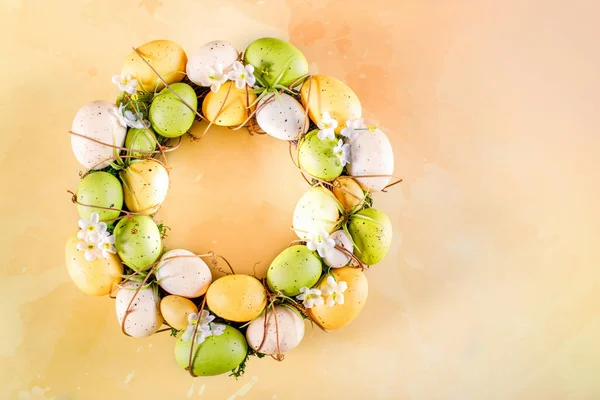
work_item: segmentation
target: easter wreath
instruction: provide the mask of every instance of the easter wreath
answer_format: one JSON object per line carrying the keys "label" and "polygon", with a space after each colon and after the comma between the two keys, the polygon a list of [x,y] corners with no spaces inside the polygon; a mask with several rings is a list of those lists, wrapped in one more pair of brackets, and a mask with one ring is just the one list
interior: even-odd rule
{"label": "easter wreath", "polygon": [[[293,44],[275,38],[261,38],[251,43],[242,54],[224,40],[207,43],[188,59],[182,47],[168,40],[156,40],[134,49],[123,64],[121,74],[112,77],[121,92],[116,102],[94,101],[79,108],[69,132],[75,157],[86,170],[75,193],[69,191],[80,215],[79,228],[66,242],[66,263],[69,275],[80,290],[89,295],[109,295],[116,299],[116,314],[123,334],[140,338],[167,330],[176,337],[175,356],[177,363],[193,376],[229,373],[237,377],[243,373],[249,355],[269,355],[279,361],[303,339],[306,318],[327,332],[348,325],[361,311],[369,291],[364,269],[382,260],[391,245],[392,227],[387,215],[373,207],[372,192],[381,191],[402,181],[392,176],[394,161],[389,139],[379,128],[365,125],[358,96],[342,82],[325,75],[309,75],[307,59]],[[266,134],[288,142],[292,161],[310,187],[296,204],[292,227],[298,237],[272,261],[264,279],[235,273],[229,261],[214,252],[196,254],[182,249],[164,250],[162,244],[167,228],[152,219],[165,199],[170,185],[166,154],[177,149],[184,134],[197,141],[214,125],[248,129],[250,134]],[[201,137],[194,136],[190,130],[195,120],[207,123]],[[215,280],[205,259],[224,276]],[[228,271],[223,270],[219,263],[227,264]]]}

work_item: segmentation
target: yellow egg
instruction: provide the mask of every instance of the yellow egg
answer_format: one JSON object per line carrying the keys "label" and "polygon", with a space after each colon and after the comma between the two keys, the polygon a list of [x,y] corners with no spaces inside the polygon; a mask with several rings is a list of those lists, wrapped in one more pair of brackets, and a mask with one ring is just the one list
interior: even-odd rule
{"label": "yellow egg", "polygon": [[[168,40],[155,40],[144,44],[136,49],[143,56],[162,77],[165,81],[169,84],[181,81],[185,75],[187,60],[186,52],[177,44]],[[160,91],[164,86],[158,77],[133,49],[124,61],[121,74],[130,74],[132,78],[137,79],[139,85],[138,90],[150,92]]]}
{"label": "yellow egg", "polygon": [[339,183],[339,187],[334,186],[332,192],[344,208],[346,212],[351,212],[362,200],[364,195],[361,187],[354,179],[340,175],[333,183]]}
{"label": "yellow egg", "polygon": [[338,125],[334,132],[339,133],[345,126],[347,120],[361,118],[362,112],[360,101],[355,93],[343,82],[333,77],[322,75],[315,75],[306,80],[301,89],[301,97],[302,103],[307,110],[312,121],[318,124],[320,124],[323,113],[328,112],[332,118],[337,120]]}
{"label": "yellow egg", "polygon": [[130,211],[140,213],[143,215],[150,215],[156,213],[166,198],[169,187],[169,175],[167,170],[161,163],[154,159],[132,160],[130,165],[118,173],[123,185],[124,201]]}
{"label": "yellow egg", "polygon": [[68,238],[65,249],[65,257],[67,270],[71,278],[79,289],[83,292],[89,295],[101,296],[109,294],[116,285],[121,282],[124,271],[123,265],[116,254],[110,254],[108,259],[100,257],[93,261],[86,260],[84,256],[84,251],[77,250],[76,246],[79,241],[75,232]]}
{"label": "yellow egg", "polygon": [[[230,81],[222,85],[217,92],[210,91],[203,101],[202,108],[203,115],[210,121],[219,126],[236,126],[241,124],[248,118],[249,114],[248,105],[252,104],[256,99],[256,95],[252,93],[247,94],[245,89],[238,89],[233,82]],[[221,110],[223,103],[225,104]]]}
{"label": "yellow egg", "polygon": [[[309,309],[309,314],[314,321],[326,330],[334,330],[339,329],[349,324],[361,311],[366,301],[368,294],[368,283],[366,277],[363,272],[359,269],[351,267],[344,267],[330,271],[338,283],[342,281],[347,282],[347,289],[343,292],[344,296],[344,304],[336,304],[330,307],[326,303]],[[317,287],[322,290],[326,283],[326,279],[323,279]]]}
{"label": "yellow egg", "polygon": [[251,276],[247,275],[236,274],[225,276],[214,281],[208,289],[206,296],[207,304],[211,311],[223,318],[231,321],[240,322],[246,322],[251,320],[258,316],[264,309],[266,305],[266,293],[265,289],[259,280]]}
{"label": "yellow egg", "polygon": [[198,308],[190,299],[175,295],[168,295],[161,300],[160,309],[162,315],[167,323],[172,327],[179,330],[183,330],[187,328],[188,324],[188,315],[191,313],[198,313]]}

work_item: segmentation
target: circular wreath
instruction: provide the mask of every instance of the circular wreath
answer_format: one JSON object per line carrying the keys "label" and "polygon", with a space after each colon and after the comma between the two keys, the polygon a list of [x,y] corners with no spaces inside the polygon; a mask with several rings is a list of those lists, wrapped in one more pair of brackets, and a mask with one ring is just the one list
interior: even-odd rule
{"label": "circular wreath", "polygon": [[[261,38],[251,43],[242,54],[224,40],[207,43],[188,59],[184,50],[174,42],[157,39],[134,49],[123,64],[121,74],[111,78],[121,92],[115,103],[95,100],[78,109],[70,133],[74,156],[86,169],[75,193],[70,192],[79,214],[79,228],[66,243],[66,264],[70,276],[79,289],[90,295],[109,295],[116,299],[116,314],[123,334],[140,338],[165,331],[176,337],[175,356],[177,363],[195,377],[230,373],[238,378],[243,372],[249,355],[269,355],[279,361],[303,339],[306,318],[327,332],[344,327],[358,315],[367,300],[368,286],[364,270],[384,259],[392,240],[392,226],[387,215],[373,207],[372,192],[381,191],[402,181],[392,176],[394,161],[390,141],[380,129],[364,124],[359,98],[345,83],[326,75],[309,75],[307,59],[293,44],[274,38]],[[296,204],[292,226],[298,237],[271,262],[265,278],[235,273],[229,261],[213,252],[198,255],[183,249],[164,250],[162,243],[167,227],[152,220],[169,192],[169,172],[166,154],[177,149],[184,134],[197,142],[214,124],[237,130],[245,127],[252,134],[266,134],[288,142],[292,161],[310,187]],[[190,132],[195,119],[207,124],[199,138]],[[205,260],[225,276],[213,280],[211,270]]]}

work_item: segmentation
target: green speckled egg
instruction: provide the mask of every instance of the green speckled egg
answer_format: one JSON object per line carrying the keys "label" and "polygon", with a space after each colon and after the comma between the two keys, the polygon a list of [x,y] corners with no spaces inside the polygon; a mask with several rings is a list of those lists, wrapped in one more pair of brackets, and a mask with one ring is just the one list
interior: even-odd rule
{"label": "green speckled egg", "polygon": [[[192,372],[198,376],[212,376],[226,373],[237,367],[246,358],[247,350],[247,343],[243,334],[236,329],[230,326],[226,326],[222,334],[217,336],[209,336],[202,344],[194,344],[192,359]],[[175,344],[175,358],[178,365],[184,369],[188,367],[190,359],[192,341],[183,341],[180,335]]]}
{"label": "green speckled egg", "polygon": [[123,262],[134,270],[145,270],[152,264],[157,261],[161,253],[162,248],[161,237],[159,230],[155,222],[150,217],[141,215],[121,218],[114,231],[117,253]]}
{"label": "green speckled egg", "polygon": [[125,141],[125,147],[132,150],[138,150],[136,151],[130,151],[129,154],[135,157],[150,157],[153,155],[151,154],[139,152],[140,151],[146,152],[155,151],[157,142],[155,135],[151,128],[148,130],[144,128],[140,129],[134,128],[130,128],[127,134]]}
{"label": "green speckled egg", "polygon": [[392,226],[388,216],[378,209],[370,208],[359,211],[352,215],[348,224],[348,229],[357,249],[354,253],[362,262],[368,265],[374,265],[381,261],[386,255],[390,247],[392,239]]}
{"label": "green speckled egg", "polygon": [[343,167],[338,156],[333,152],[334,148],[338,145],[338,141],[326,138],[322,140],[318,137],[318,130],[313,130],[306,135],[299,148],[299,159],[300,167],[309,174],[318,178],[329,181],[334,179],[342,174]]}
{"label": "green speckled egg", "polygon": [[[186,133],[192,126],[195,116],[195,112],[191,110],[174,94],[168,88],[164,88],[153,100],[150,107],[149,118],[155,132],[165,137],[170,138],[178,137]],[[170,87],[195,110],[197,110],[197,97],[192,87],[183,83],[173,83]]]}
{"label": "green speckled egg", "polygon": [[303,106],[308,109],[309,116],[314,123],[318,125],[321,121],[324,112],[330,113],[331,118],[338,120],[338,126],[334,131],[339,134],[345,126],[348,120],[361,118],[362,112],[361,104],[356,94],[343,82],[333,77],[322,75],[315,75],[305,81],[301,89],[301,98]]}
{"label": "green speckled egg", "polygon": [[296,245],[285,249],[272,262],[267,272],[267,282],[271,291],[275,292],[280,291],[287,296],[295,296],[299,294],[302,287],[311,287],[316,284],[321,275],[322,269],[321,261],[313,252],[303,245]]}
{"label": "green speckled egg", "polygon": [[[121,209],[123,205],[123,189],[119,180],[114,176],[106,172],[95,172],[89,174],[83,178],[79,184],[77,192],[77,201],[81,203],[102,207]],[[94,212],[98,213],[100,217],[100,221],[105,221],[116,218],[120,215],[120,211],[106,210],[98,208],[94,208],[81,205],[76,205],[80,218],[90,219],[91,214]]]}
{"label": "green speckled egg", "polygon": [[249,44],[244,53],[244,63],[253,65],[255,69],[254,74],[264,80],[269,86],[274,84],[278,76],[285,70],[282,78],[278,83],[287,87],[299,78],[308,73],[308,63],[304,55],[294,46],[290,43],[276,38],[261,38]]}

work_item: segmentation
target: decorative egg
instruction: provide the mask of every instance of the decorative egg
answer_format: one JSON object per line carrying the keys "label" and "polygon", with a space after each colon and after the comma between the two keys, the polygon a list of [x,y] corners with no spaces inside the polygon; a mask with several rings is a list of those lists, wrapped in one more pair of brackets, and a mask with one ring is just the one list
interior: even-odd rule
{"label": "decorative egg", "polygon": [[[339,268],[348,265],[350,260],[350,256],[339,250],[335,248],[326,251],[325,256],[323,260],[325,264],[332,268]],[[344,248],[350,253],[353,253],[353,245],[351,240],[343,230],[339,230],[334,232],[329,236],[335,241],[336,245],[342,246]]]}
{"label": "decorative egg", "polygon": [[77,237],[77,231],[68,238],[65,248],[65,258],[67,270],[71,278],[77,287],[84,293],[89,295],[100,296],[110,294],[114,287],[121,282],[124,269],[120,259],[114,254],[110,254],[108,259],[101,257],[97,258],[93,261],[86,260],[84,256],[85,251],[80,251],[76,247],[80,241]]}
{"label": "decorative egg", "polygon": [[[169,85],[181,81],[185,76],[187,57],[185,51],[177,44],[168,40],[155,40],[144,44],[136,49],[143,57],[158,73]],[[152,70],[134,50],[127,57],[124,62],[121,73],[130,75],[138,81],[138,90],[154,93],[162,89],[164,85]]]}
{"label": "decorative egg", "polygon": [[346,213],[351,213],[363,201],[364,195],[363,191],[359,184],[352,178],[345,176],[340,176],[333,182],[339,184],[339,186],[334,186],[332,190],[334,195],[343,207]]}
{"label": "decorative egg", "polygon": [[[275,306],[275,314],[271,309],[266,315],[264,314],[249,324],[246,333],[246,338],[249,346],[257,352],[264,354],[269,354],[273,355],[279,352],[284,353],[291,350],[299,345],[304,336],[305,328],[304,320],[297,311],[285,306]],[[276,314],[277,324],[275,322],[275,316]],[[266,330],[265,327],[265,318],[266,320]]]}
{"label": "decorative egg", "polygon": [[[115,106],[107,101],[93,101],[85,105],[79,109],[73,121],[71,131],[89,138],[111,145],[122,147],[125,139],[126,129],[120,122],[114,111]],[[75,135],[71,135],[71,143],[73,152],[78,162],[85,168],[99,170],[108,166],[111,157],[114,157],[115,149]]]}
{"label": "decorative egg", "polygon": [[238,59],[239,53],[229,42],[223,41],[212,41],[201,46],[188,60],[186,69],[188,78],[197,85],[202,86],[201,78],[206,67],[214,67],[219,64],[222,65],[225,71],[229,70],[234,62]]}
{"label": "decorative egg", "polygon": [[252,104],[256,99],[256,95],[252,93],[247,93],[245,89],[238,89],[233,82],[230,81],[223,84],[217,92],[209,92],[204,99],[202,106],[203,115],[210,121],[219,126],[237,126],[245,122],[249,115],[249,110],[248,106]]}
{"label": "decorative egg", "polygon": [[[195,376],[211,376],[229,373],[246,359],[247,351],[247,344],[244,335],[236,329],[230,326],[226,326],[222,334],[216,336],[212,335],[206,338],[202,344],[194,344],[192,358],[192,371]],[[189,366],[192,341],[184,341],[180,335],[175,344],[175,358],[177,363],[180,367],[185,369]]]}
{"label": "decorative egg", "polygon": [[266,96],[258,103],[256,116],[256,120],[261,129],[271,136],[283,140],[295,140],[308,130],[308,120],[305,120],[305,111],[301,104],[293,97],[285,93],[281,93],[277,99],[272,94]]}
{"label": "decorative egg", "polygon": [[141,215],[128,216],[121,219],[114,229],[115,241],[115,245],[117,253],[123,262],[135,271],[148,269],[150,265],[157,261],[161,253],[162,249],[161,234],[155,222],[150,217]]}
{"label": "decorative egg", "polygon": [[114,208],[118,210],[108,210],[101,208],[90,207],[78,204],[77,208],[80,218],[90,219],[92,213],[95,212],[99,214],[100,221],[107,221],[119,217],[123,204],[123,189],[120,181],[113,175],[106,172],[99,171],[88,174],[80,181],[77,191],[77,201],[83,204],[107,208]]}
{"label": "decorative egg", "polygon": [[146,152],[151,152],[156,150],[157,140],[155,135],[151,128],[147,129],[143,128],[142,129],[132,128],[128,130],[125,141],[125,147],[132,150],[128,154],[134,157],[145,158],[151,157],[152,154]]}
{"label": "decorative egg", "polygon": [[273,260],[267,272],[267,284],[272,292],[280,292],[287,296],[295,296],[299,294],[302,287],[312,287],[319,280],[322,270],[322,266],[320,258],[313,252],[303,245],[295,245],[285,249]]}
{"label": "decorative egg", "polygon": [[149,118],[153,128],[159,135],[169,138],[175,138],[183,135],[191,128],[196,116],[197,105],[197,99],[195,91],[191,86],[184,83],[177,83],[170,85],[171,89],[177,93],[179,97],[168,88],[163,89],[157,96],[155,96],[150,107]]}
{"label": "decorative egg", "polygon": [[210,285],[206,294],[207,305],[211,311],[220,317],[230,321],[241,322],[246,322],[251,320],[258,316],[264,309],[266,305],[266,293],[265,289],[259,280],[251,276],[247,275],[236,274],[222,277],[216,280]]}
{"label": "decorative egg", "polygon": [[[368,284],[366,276],[360,269],[351,267],[345,267],[332,270],[330,271],[338,283],[344,281],[347,285],[347,289],[343,292],[344,298],[344,303],[331,306],[325,304],[313,307],[308,310],[309,316],[324,329],[329,331],[339,329],[347,325],[357,317],[366,302],[368,295]],[[321,291],[327,282],[324,278],[318,287]]]}
{"label": "decorative egg", "polygon": [[121,179],[123,183],[124,199],[129,210],[138,213],[145,215],[150,215],[156,213],[166,198],[169,187],[169,175],[165,167],[158,161],[154,159],[144,159],[130,161],[130,165],[119,173]]}
{"label": "decorative egg", "polygon": [[[362,131],[354,141],[350,142],[350,163],[347,167],[348,173],[353,176],[372,175],[389,175],[393,174],[394,166],[394,154],[388,137],[379,128],[372,131]],[[392,177],[375,177],[371,178],[355,178],[358,183],[366,190],[377,191],[382,190],[390,181]]]}
{"label": "decorative egg", "polygon": [[188,250],[180,249],[167,251],[161,258],[161,261],[157,267],[156,272],[156,277],[161,287],[168,293],[190,298],[196,298],[206,293],[207,290],[212,281],[211,271],[205,262]]}
{"label": "decorative egg", "polygon": [[386,256],[392,241],[392,226],[388,216],[378,209],[368,208],[359,211],[351,216],[348,225],[348,230],[357,249],[355,254],[359,260],[368,265],[373,265],[378,263]]}
{"label": "decorative egg", "polygon": [[[301,89],[301,98],[303,106],[308,109],[309,115],[313,122],[318,125],[321,121],[324,112],[329,113],[332,118],[337,120],[338,126],[335,130],[336,134],[340,132],[348,120],[361,118],[362,112],[360,101],[355,93],[343,82],[333,77],[322,75],[315,75],[305,81]],[[310,99],[309,96],[309,86],[310,88]]]}
{"label": "decorative egg", "polygon": [[308,73],[308,63],[304,55],[294,46],[290,43],[276,38],[260,38],[249,44],[244,53],[244,63],[253,65],[255,69],[254,73],[259,84],[261,80],[269,86],[271,86],[277,83],[284,86],[288,86],[296,81],[300,78]]}
{"label": "decorative egg", "polygon": [[[156,286],[152,285],[140,289],[136,296],[136,290],[141,284],[141,282],[128,281],[123,284],[119,290],[116,297],[116,312],[119,326],[125,317],[124,332],[133,337],[147,337],[157,332],[163,323],[163,318],[159,310],[159,304],[160,300]],[[130,312],[126,315],[128,308]]]}
{"label": "decorative egg", "polygon": [[322,140],[318,137],[319,130],[313,130],[304,137],[299,146],[298,160],[301,168],[309,174],[320,179],[330,181],[337,177],[342,173],[343,169],[339,156],[334,153],[334,148],[338,145],[338,141],[326,138]]}
{"label": "decorative egg", "polygon": [[320,186],[316,186],[308,190],[300,199],[295,207],[293,219],[293,228],[297,235],[302,239],[308,238],[308,233],[324,231],[330,234],[335,228],[340,216],[338,208],[338,204],[333,194],[328,190]]}
{"label": "decorative egg", "polygon": [[160,311],[167,324],[178,330],[185,330],[188,325],[188,315],[192,313],[197,313],[199,308],[190,300],[184,297],[173,295],[169,295],[161,299],[160,306]]}

